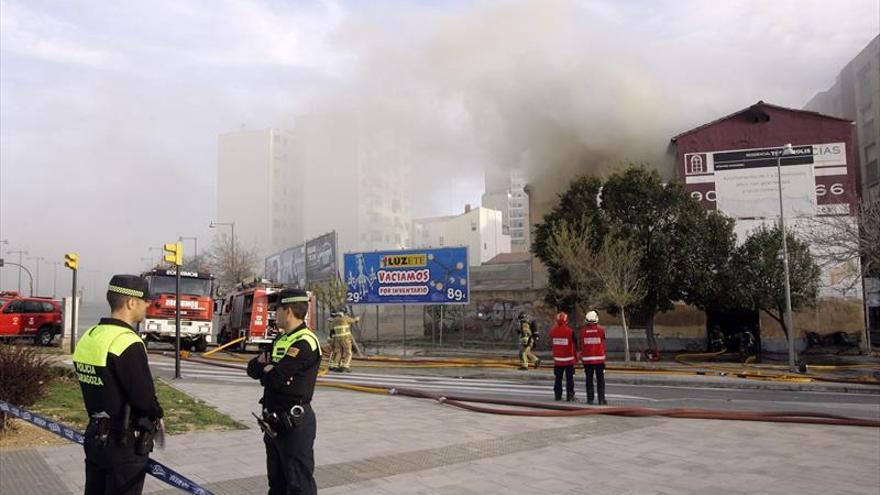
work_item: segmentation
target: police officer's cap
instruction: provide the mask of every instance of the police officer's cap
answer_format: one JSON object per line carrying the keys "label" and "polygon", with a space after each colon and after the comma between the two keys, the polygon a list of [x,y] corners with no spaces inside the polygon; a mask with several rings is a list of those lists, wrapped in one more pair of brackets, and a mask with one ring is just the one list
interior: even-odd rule
{"label": "police officer's cap", "polygon": [[120,274],[112,277],[109,283],[108,289],[108,293],[115,293],[145,300],[149,300],[150,296],[147,281],[141,276]]}
{"label": "police officer's cap", "polygon": [[280,304],[284,305],[296,303],[309,303],[309,297],[306,291],[301,289],[284,289],[280,292],[279,299]]}

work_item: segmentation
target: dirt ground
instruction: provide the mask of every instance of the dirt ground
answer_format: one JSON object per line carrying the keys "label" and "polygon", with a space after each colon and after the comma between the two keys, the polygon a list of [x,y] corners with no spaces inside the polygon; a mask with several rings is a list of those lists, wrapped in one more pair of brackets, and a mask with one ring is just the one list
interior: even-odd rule
{"label": "dirt ground", "polygon": [[0,451],[5,451],[69,443],[68,441],[50,432],[41,429],[32,425],[16,419],[11,419],[6,429],[0,431]]}

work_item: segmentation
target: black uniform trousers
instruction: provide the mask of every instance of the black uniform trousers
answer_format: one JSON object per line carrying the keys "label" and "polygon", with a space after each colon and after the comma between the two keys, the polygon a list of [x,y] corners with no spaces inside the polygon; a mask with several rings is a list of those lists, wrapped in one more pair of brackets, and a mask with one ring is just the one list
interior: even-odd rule
{"label": "black uniform trousers", "polygon": [[267,470],[269,486],[269,495],[312,495],[317,494],[317,488],[314,476],[314,457],[313,448],[316,435],[316,417],[311,407],[306,404],[304,415],[300,424],[290,429],[282,429],[274,439],[264,434],[267,458]]}
{"label": "black uniform trousers", "polygon": [[575,396],[574,371],[574,365],[562,366],[556,365],[554,368],[554,375],[555,379],[554,384],[554,392],[556,400],[561,400],[562,396],[562,381],[563,375],[565,375],[566,383],[566,398],[569,400]]}
{"label": "black uniform trousers", "polygon": [[84,435],[85,464],[86,468],[85,495],[141,495],[146,473],[148,457],[135,454],[135,442],[134,435],[129,431],[126,446],[121,446],[119,440],[120,433],[112,431],[105,445],[99,445],[96,439],[95,426],[91,422]]}
{"label": "black uniform trousers", "polygon": [[594,401],[594,387],[593,378],[594,372],[596,377],[596,389],[597,387],[599,401],[605,401],[605,380],[604,375],[605,367],[605,363],[598,364],[585,364],[584,366],[586,378],[586,390],[588,403]]}

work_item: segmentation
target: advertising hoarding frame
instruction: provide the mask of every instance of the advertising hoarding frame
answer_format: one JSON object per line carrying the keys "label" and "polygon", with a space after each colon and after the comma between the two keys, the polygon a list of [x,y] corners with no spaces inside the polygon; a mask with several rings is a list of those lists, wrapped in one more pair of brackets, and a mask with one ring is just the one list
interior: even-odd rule
{"label": "advertising hoarding frame", "polygon": [[[468,264],[469,248],[465,246],[448,246],[450,247],[397,250],[380,250],[357,252],[346,252],[343,256],[343,268],[342,281],[346,284],[347,290],[346,304],[353,305],[368,306],[372,305],[379,306],[391,305],[404,306],[459,305],[470,305],[470,268]],[[386,257],[391,256],[406,257],[422,254],[427,255],[450,250],[461,250],[464,254],[462,260],[464,266],[455,270],[464,270],[465,274],[463,288],[461,300],[432,301],[426,300],[400,300],[386,301],[364,298],[355,301],[350,298],[351,278],[352,273],[348,271],[349,265],[345,262],[352,257],[369,255]],[[373,281],[379,286],[377,272],[373,271],[369,276],[362,272],[359,276],[374,277]],[[444,290],[455,290],[450,287]],[[448,271],[449,267],[443,267]]]}

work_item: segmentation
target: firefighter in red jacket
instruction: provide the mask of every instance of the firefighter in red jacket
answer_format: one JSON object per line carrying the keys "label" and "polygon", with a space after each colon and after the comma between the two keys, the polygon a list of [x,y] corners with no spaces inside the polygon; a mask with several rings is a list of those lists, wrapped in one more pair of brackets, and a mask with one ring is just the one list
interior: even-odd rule
{"label": "firefighter in red jacket", "polygon": [[557,314],[557,325],[550,330],[549,335],[551,341],[554,364],[554,374],[555,378],[554,387],[555,400],[559,401],[562,397],[562,379],[564,374],[566,381],[566,400],[570,402],[575,399],[574,368],[577,358],[576,346],[574,333],[572,328],[568,326],[568,317],[566,313],[561,312]]}
{"label": "firefighter in red jacket", "polygon": [[581,359],[583,363],[586,377],[587,404],[593,404],[594,398],[594,392],[593,375],[596,374],[596,387],[598,391],[599,405],[606,405],[604,372],[605,368],[605,329],[598,322],[598,315],[596,311],[589,311],[586,315],[586,325],[579,330],[579,336],[581,351]]}

